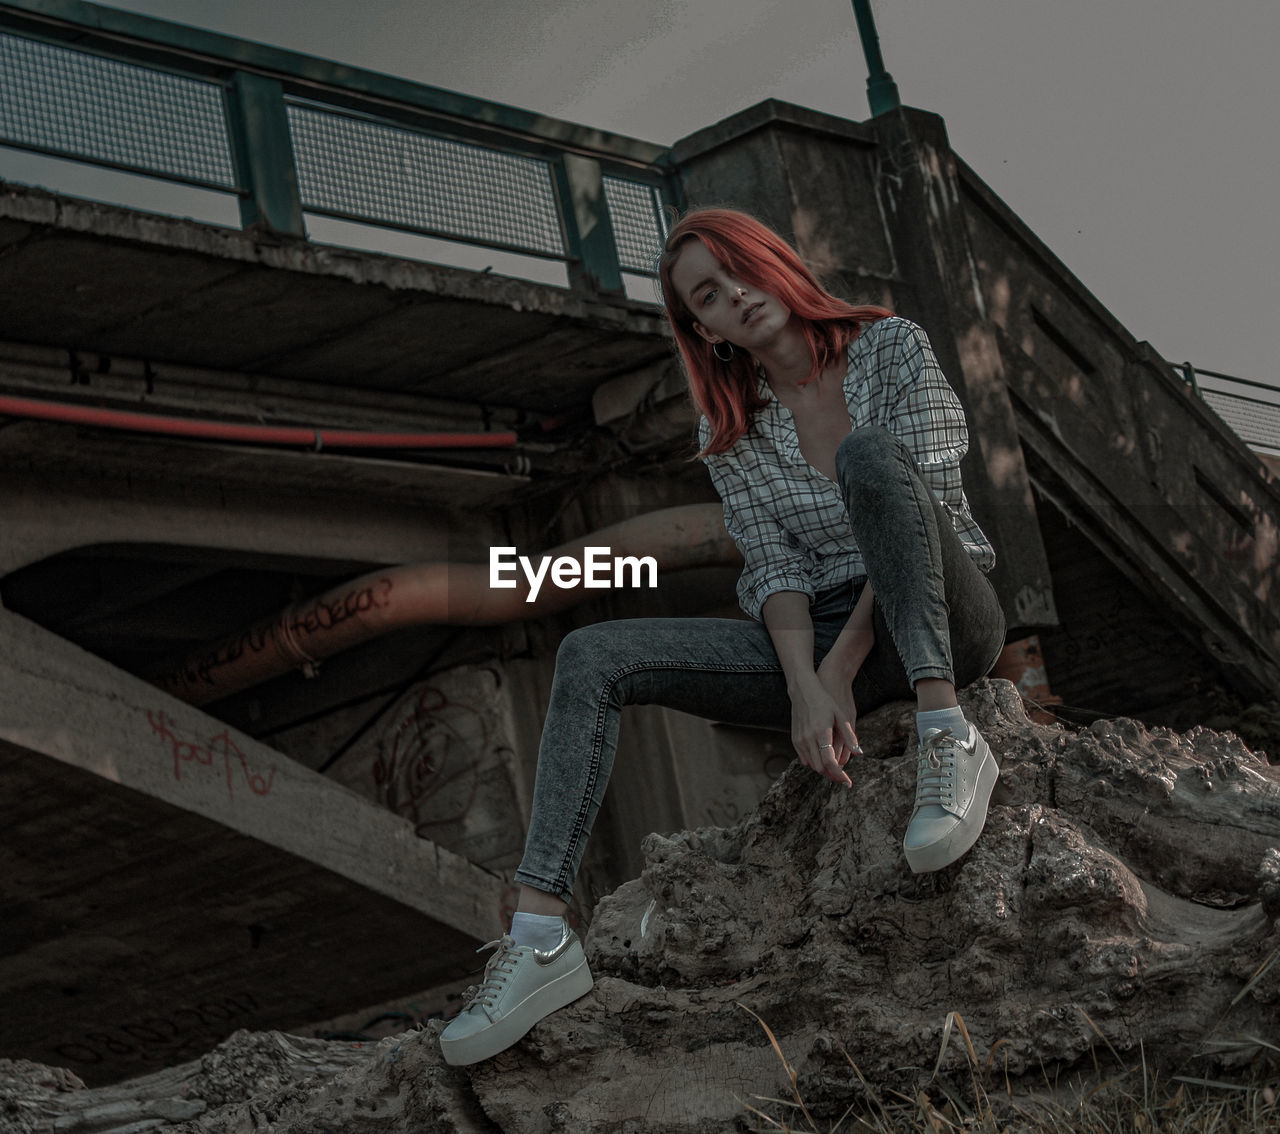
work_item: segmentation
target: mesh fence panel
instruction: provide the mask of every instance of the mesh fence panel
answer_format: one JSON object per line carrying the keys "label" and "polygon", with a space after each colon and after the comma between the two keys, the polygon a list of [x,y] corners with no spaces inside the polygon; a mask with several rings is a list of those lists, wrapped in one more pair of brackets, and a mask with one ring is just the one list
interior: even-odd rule
{"label": "mesh fence panel", "polygon": [[622,270],[651,275],[657,275],[657,264],[668,229],[667,219],[662,212],[661,192],[653,186],[613,177],[604,177],[604,190]]}
{"label": "mesh fence panel", "polygon": [[[547,161],[437,137],[293,101],[287,107],[303,208],[347,218],[399,227],[558,258],[567,256],[551,170]],[[0,142],[79,160],[106,164],[215,188],[236,189],[222,87],[216,83],[170,73],[0,31]],[[667,227],[659,188],[620,177],[604,177],[604,188],[622,271],[653,276]]]}
{"label": "mesh fence panel", "polygon": [[288,112],[304,208],[561,257],[565,251],[549,166],[545,162],[415,133],[408,130],[291,104]]}
{"label": "mesh fence panel", "polygon": [[1215,391],[1202,389],[1203,399],[1245,443],[1280,449],[1280,405]]}
{"label": "mesh fence panel", "polygon": [[0,141],[72,157],[108,163],[202,184],[235,189],[221,88],[214,83],[183,77],[0,32]]}

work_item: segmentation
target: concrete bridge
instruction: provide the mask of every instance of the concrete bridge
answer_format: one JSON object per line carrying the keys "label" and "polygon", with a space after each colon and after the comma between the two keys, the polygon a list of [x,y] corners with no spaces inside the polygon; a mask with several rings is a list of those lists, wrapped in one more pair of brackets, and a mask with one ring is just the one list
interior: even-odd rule
{"label": "concrete bridge", "polygon": [[[576,623],[642,613],[731,613],[734,568],[709,484],[692,454],[693,420],[652,295],[663,206],[728,202],[793,236],[805,257],[850,298],[883,303],[925,325],[971,416],[970,497],[1002,555],[996,578],[1015,641],[1037,636],[1053,691],[1070,705],[1165,720],[1206,675],[1248,697],[1272,694],[1280,674],[1276,581],[1280,494],[1260,461],[1148,344],[1136,342],[951,149],[938,116],[903,108],[857,123],[770,101],[664,148],[399,80],[72,0],[0,2],[0,159],[35,153],[196,189],[231,203],[240,225],[214,225],[7,182],[0,187],[0,995],[0,1054],[58,1064],[100,1083],[196,1056],[238,1026],[354,1031],[389,1004],[410,1015],[442,1010],[475,966],[471,950],[498,931],[520,847],[556,642]],[[635,871],[644,832],[735,820],[788,762],[787,741],[645,708],[631,711],[612,795],[585,867],[578,912]],[[525,611],[460,601],[494,546],[573,549],[601,531],[664,549],[660,587],[597,592]],[[451,266],[322,242],[341,223],[352,241],[395,232],[492,270]]]}

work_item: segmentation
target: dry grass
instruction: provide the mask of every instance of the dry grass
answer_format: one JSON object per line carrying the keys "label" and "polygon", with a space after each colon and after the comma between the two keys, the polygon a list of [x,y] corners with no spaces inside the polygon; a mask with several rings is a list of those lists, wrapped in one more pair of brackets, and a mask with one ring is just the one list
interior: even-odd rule
{"label": "dry grass", "polygon": [[[755,1131],[794,1134],[1140,1134],[1280,1134],[1279,1076],[1280,1046],[1259,1037],[1221,1034],[1221,1020],[1202,1045],[1202,1055],[1232,1058],[1235,1065],[1249,1068],[1237,1083],[1180,1075],[1162,1079],[1141,1054],[1138,1062],[1106,1077],[1097,1061],[1091,1087],[1071,1092],[1046,1079],[1041,1095],[1016,1097],[998,1062],[1002,1039],[981,1060],[962,1017],[952,1011],[945,1020],[938,1059],[927,1087],[910,1095],[896,1091],[879,1092],[870,1085],[848,1052],[841,1049],[857,1085],[860,1099],[835,1120],[816,1121],[801,1095],[799,1077],[767,1023],[740,1004],[760,1024],[781,1063],[790,1086],[790,1100],[755,1096],[743,1102]],[[938,1077],[953,1035],[962,1041],[966,1066],[962,1092]],[[1085,1017],[1118,1067],[1125,1064],[1090,1019]]]}

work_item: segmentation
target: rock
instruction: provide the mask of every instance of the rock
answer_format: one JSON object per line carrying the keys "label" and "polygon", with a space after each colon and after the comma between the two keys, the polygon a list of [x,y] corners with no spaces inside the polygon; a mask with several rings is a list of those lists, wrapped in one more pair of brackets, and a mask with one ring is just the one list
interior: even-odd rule
{"label": "rock", "polygon": [[1258,1055],[1258,1045],[1220,1042],[1231,1034],[1275,1038],[1280,1005],[1280,914],[1280,772],[1230,736],[1195,728],[1183,735],[1125,720],[1102,721],[1078,732],[1029,722],[1012,685],[984,680],[961,697],[1001,761],[1002,771],[984,834],[965,859],[934,875],[912,875],[899,846],[915,793],[911,706],[890,705],[859,724],[868,757],[850,768],[855,787],[847,792],[794,765],[754,812],[735,827],[648,837],[643,875],[598,903],[585,945],[598,983],[588,996],[545,1020],[510,1051],[469,1069],[448,1069],[439,1058],[435,1026],[384,1041],[342,1070],[326,1068],[317,1048],[306,1076],[285,1074],[278,1056],[240,1054],[268,1089],[233,1084],[207,1067],[187,1092],[211,1107],[176,1128],[187,1134],[442,1131],[530,1134],[627,1130],[648,1134],[741,1129],[750,1105],[781,1116],[775,1100],[793,1097],[783,1056],[814,1119],[832,1122],[871,1091],[913,1093],[936,1073],[960,1091],[969,1083],[972,1053],[1004,1091],[1025,1102],[1050,1081],[1097,1080],[1131,1064],[1210,1077]]}
{"label": "rock", "polygon": [[[1232,1030],[1274,1035],[1280,964],[1263,976],[1228,1014],[1232,1000],[1280,944],[1274,917],[1280,837],[1280,774],[1234,739],[1196,729],[1183,736],[1124,720],[1101,722],[1078,733],[1031,724],[1008,683],[983,681],[965,693],[964,704],[1002,760],[1002,774],[984,836],[963,861],[935,875],[911,875],[899,845],[913,799],[914,761],[867,759],[856,767],[854,790],[844,793],[797,766],[784,775],[755,813],[735,828],[649,837],[644,875],[599,903],[587,948],[599,984],[594,996],[549,1020],[508,1057],[472,1071],[477,1096],[504,1129],[541,1132],[555,1126],[516,1117],[536,1098],[557,1098],[573,1130],[602,1130],[623,1117],[659,1111],[658,1130],[728,1129],[742,1110],[739,1097],[788,1094],[779,1059],[745,1005],[771,1026],[814,1115],[838,1117],[862,1090],[849,1060],[876,1089],[905,1091],[926,1081],[937,1063],[948,1014],[959,1013],[983,1061],[991,1051],[1015,1091],[1033,1092],[1050,1073],[1090,1072],[1144,1052],[1149,1066],[1173,1069],[1193,1057],[1213,1024],[1228,1015]],[[889,707],[859,729],[866,750],[910,756],[911,708]],[[618,1110],[604,1110],[596,1070],[609,1049],[627,1067]],[[967,1070],[959,1035],[941,1060],[943,1073]]]}

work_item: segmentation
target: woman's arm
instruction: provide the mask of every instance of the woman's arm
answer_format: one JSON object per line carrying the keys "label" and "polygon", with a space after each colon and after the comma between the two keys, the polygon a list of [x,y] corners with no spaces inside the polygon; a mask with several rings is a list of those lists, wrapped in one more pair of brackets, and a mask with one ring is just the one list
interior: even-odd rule
{"label": "woman's arm", "polygon": [[851,685],[858,671],[873,647],[875,639],[873,620],[874,593],[871,584],[867,581],[852,612],[828,654],[824,658],[818,670],[820,676],[825,672],[847,685]]}
{"label": "woman's arm", "polygon": [[874,594],[869,580],[865,585],[853,610],[832,647],[817,669],[817,678],[836,705],[841,719],[848,722],[848,739],[842,766],[850,755],[860,755],[862,751],[856,735],[857,709],[851,685],[874,644],[873,610]]}
{"label": "woman's arm", "polygon": [[[792,740],[801,762],[847,788],[852,784],[842,767],[858,743],[852,728],[852,697],[833,698],[819,679],[813,663],[814,636],[809,604],[813,594],[810,559],[766,509],[730,459],[711,457],[703,458],[723,503],[726,528],[743,555],[745,564],[737,589],[743,611],[765,623],[784,672],[792,705]],[[706,444],[706,421],[701,425],[701,443]]]}
{"label": "woman's arm", "polygon": [[[763,603],[775,592],[796,592],[812,598],[811,559],[775,518],[758,492],[745,478],[736,460],[724,453],[702,458],[722,503],[725,527],[744,558],[744,568],[738,581],[737,594],[741,608],[752,618],[763,622]],[[710,433],[704,418],[700,426],[700,442],[705,445]]]}
{"label": "woman's arm", "polygon": [[814,636],[808,595],[780,590],[769,596],[763,604],[762,615],[785,675],[792,706],[792,740],[798,757],[803,764],[845,787],[853,786],[842,766],[857,746],[851,715],[852,697],[842,700],[832,695],[813,667]]}

